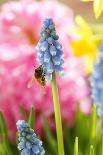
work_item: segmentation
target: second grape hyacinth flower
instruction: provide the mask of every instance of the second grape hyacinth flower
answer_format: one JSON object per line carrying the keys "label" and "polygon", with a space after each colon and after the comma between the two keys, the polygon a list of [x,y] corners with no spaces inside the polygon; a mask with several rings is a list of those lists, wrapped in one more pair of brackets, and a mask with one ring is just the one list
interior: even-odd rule
{"label": "second grape hyacinth flower", "polygon": [[41,37],[38,44],[37,43],[38,56],[38,60],[41,65],[43,65],[45,72],[47,81],[48,80],[52,80],[52,74],[55,70],[56,71],[60,73],[62,73],[63,69],[62,66],[64,62],[63,57],[63,53],[61,44],[58,41],[59,37],[58,36],[56,33],[55,26],[53,20],[50,18],[48,18],[44,20],[43,25],[41,31]]}
{"label": "second grape hyacinth flower", "polygon": [[30,128],[29,124],[27,123],[23,120],[20,120],[16,123],[19,135],[19,139],[20,143],[18,144],[18,148],[21,152],[21,155],[44,155],[45,152],[42,146],[42,142],[39,140],[34,132],[34,130]]}
{"label": "second grape hyacinth flower", "polygon": [[99,115],[100,117],[103,116],[103,44],[101,44],[100,47],[97,61],[94,65],[93,72],[91,79],[92,92],[92,96],[94,104],[96,104],[97,110],[98,117]]}

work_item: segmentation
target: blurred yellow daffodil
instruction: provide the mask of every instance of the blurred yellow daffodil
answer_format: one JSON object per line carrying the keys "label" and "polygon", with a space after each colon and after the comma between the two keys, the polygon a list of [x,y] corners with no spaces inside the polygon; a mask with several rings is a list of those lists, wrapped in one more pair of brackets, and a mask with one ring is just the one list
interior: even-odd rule
{"label": "blurred yellow daffodil", "polygon": [[96,18],[98,18],[101,14],[103,11],[103,0],[80,0],[84,2],[93,1],[93,7]]}
{"label": "blurred yellow daffodil", "polygon": [[77,16],[76,19],[76,23],[77,23],[79,27],[74,29],[73,32],[79,37],[76,40],[71,42],[71,45],[73,49],[74,54],[76,57],[80,57],[84,56],[86,59],[86,69],[87,73],[91,73],[94,61],[96,60],[97,53],[98,49],[97,47],[99,43],[100,43],[103,38],[103,37],[102,37],[99,35],[94,35],[90,27],[86,21],[80,16]]}

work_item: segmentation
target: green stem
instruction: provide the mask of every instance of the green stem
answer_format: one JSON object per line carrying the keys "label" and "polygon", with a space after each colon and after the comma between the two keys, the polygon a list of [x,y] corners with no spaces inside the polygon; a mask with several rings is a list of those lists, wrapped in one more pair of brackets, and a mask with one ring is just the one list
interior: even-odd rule
{"label": "green stem", "polygon": [[64,148],[63,139],[62,126],[61,115],[60,106],[58,92],[57,84],[55,74],[55,72],[53,72],[52,79],[52,88],[53,96],[54,110],[55,114],[56,128],[57,136],[58,150],[58,154],[60,155],[64,155]]}

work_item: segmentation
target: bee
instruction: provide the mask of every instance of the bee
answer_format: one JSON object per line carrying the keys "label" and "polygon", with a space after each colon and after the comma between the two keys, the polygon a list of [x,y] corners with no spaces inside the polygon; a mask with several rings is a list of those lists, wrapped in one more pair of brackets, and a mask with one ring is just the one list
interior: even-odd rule
{"label": "bee", "polygon": [[46,84],[45,73],[43,65],[40,65],[39,67],[35,69],[34,76],[36,80],[37,80],[40,85],[45,86]]}
{"label": "bee", "polygon": [[45,86],[46,84],[45,72],[44,69],[43,65],[41,65],[35,69],[34,74],[31,80],[28,85],[29,89],[31,87],[35,80],[42,86]]}

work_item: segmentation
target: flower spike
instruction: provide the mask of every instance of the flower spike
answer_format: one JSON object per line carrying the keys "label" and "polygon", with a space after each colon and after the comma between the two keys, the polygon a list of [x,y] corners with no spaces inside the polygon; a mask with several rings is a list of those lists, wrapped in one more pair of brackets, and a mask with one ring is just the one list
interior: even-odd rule
{"label": "flower spike", "polygon": [[98,116],[103,116],[103,45],[102,43],[99,49],[99,53],[97,62],[94,64],[94,68],[93,73],[91,78],[92,94],[93,101],[96,105],[97,109],[97,112]]}
{"label": "flower spike", "polygon": [[16,123],[19,135],[19,141],[20,141],[18,145],[18,149],[21,151],[21,155],[44,155],[45,152],[42,146],[42,142],[39,140],[34,132],[34,130],[30,128],[29,124],[27,123],[23,120],[20,120]]}
{"label": "flower spike", "polygon": [[55,26],[55,25],[52,19],[50,18],[48,18],[44,20],[43,25],[41,29],[41,36],[39,41],[37,45],[38,54],[38,58],[39,64],[44,66],[45,71],[46,75],[45,75],[47,80],[52,80],[52,73],[55,71],[61,73],[59,72],[63,71],[63,67],[62,66],[64,62],[63,57],[62,45],[58,42],[59,37],[58,36],[56,33]]}

